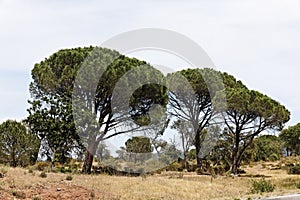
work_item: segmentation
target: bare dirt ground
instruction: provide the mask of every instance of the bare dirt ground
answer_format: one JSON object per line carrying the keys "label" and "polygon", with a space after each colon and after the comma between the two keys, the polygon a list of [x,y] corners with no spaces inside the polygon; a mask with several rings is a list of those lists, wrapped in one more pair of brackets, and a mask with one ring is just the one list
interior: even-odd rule
{"label": "bare dirt ground", "polygon": [[0,199],[6,200],[13,199],[30,199],[30,200],[35,198],[38,199],[48,200],[59,199],[74,199],[81,200],[92,199],[93,197],[93,191],[83,187],[74,185],[68,185],[61,183],[50,183],[46,186],[43,186],[25,189],[20,190],[16,189],[14,195],[13,192],[7,191],[0,191]]}
{"label": "bare dirt ground", "polygon": [[6,173],[4,177],[0,178],[0,200],[13,200],[17,199],[34,200],[55,200],[53,199],[62,200],[69,200],[108,199],[114,199],[114,196],[104,191],[101,192],[96,189],[93,189],[90,185],[86,186],[80,185],[76,182],[65,180],[67,175],[58,173],[47,173],[47,178],[42,178],[38,175],[42,172],[36,171],[32,173],[28,173],[28,170],[19,168],[8,168],[8,172]]}

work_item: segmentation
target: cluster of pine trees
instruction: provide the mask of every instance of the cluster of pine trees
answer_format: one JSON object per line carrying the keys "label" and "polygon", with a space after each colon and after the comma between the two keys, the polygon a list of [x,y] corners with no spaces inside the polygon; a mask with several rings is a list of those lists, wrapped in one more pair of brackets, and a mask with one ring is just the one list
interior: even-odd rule
{"label": "cluster of pine trees", "polygon": [[[204,170],[203,161],[208,159],[215,163],[222,163],[234,174],[238,173],[240,162],[277,159],[281,156],[283,150],[289,155],[299,155],[300,151],[299,139],[300,131],[300,124],[283,130],[284,124],[289,121],[290,113],[283,105],[264,94],[250,89],[232,75],[208,68],[200,69],[187,69],[172,73],[165,76],[146,62],[124,56],[115,51],[104,48],[92,47],[79,48],[60,50],[33,67],[32,74],[32,81],[29,86],[31,95],[29,102],[28,117],[21,122],[8,120],[0,125],[0,163],[9,164],[14,167],[34,164],[38,157],[51,161],[66,163],[72,157],[83,161],[82,173],[90,173],[95,154],[100,161],[104,156],[109,157],[109,153],[105,148],[105,141],[116,136],[127,135],[138,132],[148,133],[147,137],[141,139],[133,138],[127,141],[123,150],[132,153],[144,153],[156,151],[158,155],[162,149],[172,147],[168,142],[160,139],[169,128],[177,130],[181,140],[180,148],[185,159],[195,159],[200,170]],[[281,131],[279,137],[269,135],[259,136],[269,130]]]}

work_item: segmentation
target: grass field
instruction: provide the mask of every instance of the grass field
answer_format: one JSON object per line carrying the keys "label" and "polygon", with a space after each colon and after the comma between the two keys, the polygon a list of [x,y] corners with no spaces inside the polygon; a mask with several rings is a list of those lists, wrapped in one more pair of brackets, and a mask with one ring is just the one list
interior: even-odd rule
{"label": "grass field", "polygon": [[[213,178],[209,176],[200,176],[193,173],[166,172],[150,176],[134,177],[129,177],[102,175],[84,175],[78,174],[46,173],[47,177],[43,178],[39,176],[41,172],[37,171],[30,172],[28,169],[16,168],[0,167],[5,174],[4,178],[0,178],[0,199],[102,199],[150,199],[232,199],[255,199],[260,197],[296,193],[300,193],[300,189],[296,186],[300,181],[300,175],[288,175],[285,170],[276,168],[280,162],[271,162],[267,163],[257,163],[242,167],[247,172],[239,177],[219,176]],[[264,176],[266,180],[270,180],[275,186],[275,190],[271,193],[251,194],[250,189],[252,179],[260,179]],[[72,180],[66,180],[67,175]]]}

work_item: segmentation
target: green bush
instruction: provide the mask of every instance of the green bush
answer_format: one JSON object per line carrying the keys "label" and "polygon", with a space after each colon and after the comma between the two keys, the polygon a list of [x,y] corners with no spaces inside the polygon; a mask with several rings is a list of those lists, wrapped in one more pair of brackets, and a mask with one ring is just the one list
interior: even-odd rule
{"label": "green bush", "polygon": [[31,198],[33,199],[31,200],[41,200],[41,197],[37,196],[35,196]]}
{"label": "green bush", "polygon": [[298,164],[298,165],[292,166],[291,165],[288,169],[288,174],[300,174],[300,165]]}
{"label": "green bush", "polygon": [[68,175],[66,178],[66,180],[70,181],[74,178],[70,175]]}
{"label": "green bush", "polygon": [[300,182],[297,182],[296,185],[297,188],[300,189]]}
{"label": "green bush", "polygon": [[214,174],[223,176],[226,172],[225,166],[221,165],[218,165],[213,168],[214,172]]}
{"label": "green bush", "polygon": [[251,190],[250,188],[251,193],[255,194],[255,193],[272,192],[275,190],[275,185],[274,185],[268,180],[266,180],[263,178],[259,180],[251,180]]}
{"label": "green bush", "polygon": [[270,155],[268,160],[271,161],[276,161],[280,159],[280,156],[278,154],[274,153]]}
{"label": "green bush", "polygon": [[11,192],[13,196],[16,196],[17,192],[16,190],[12,190],[12,192]]}
{"label": "green bush", "polygon": [[4,175],[8,172],[8,168],[6,167],[1,167],[0,169],[0,173]]}
{"label": "green bush", "polygon": [[197,158],[196,151],[196,149],[190,149],[192,150],[188,151],[186,155],[188,161],[189,160],[193,160]]}
{"label": "green bush", "polygon": [[202,170],[204,169],[198,168],[197,167],[195,171],[197,175],[202,175],[204,171]]}
{"label": "green bush", "polygon": [[76,171],[80,169],[81,167],[81,165],[80,164],[72,163],[74,164],[70,164],[68,165],[69,169],[74,170],[72,171]]}
{"label": "green bush", "polygon": [[50,163],[48,162],[37,162],[34,167],[35,167],[35,169],[39,171],[43,171],[50,166]]}
{"label": "green bush", "polygon": [[60,167],[60,172],[62,173],[66,173],[65,167]]}
{"label": "green bush", "polygon": [[41,178],[46,178],[47,176],[46,172],[42,172],[40,175]]}
{"label": "green bush", "polygon": [[180,163],[176,162],[174,162],[165,168],[167,172],[168,171],[182,171],[182,167]]}
{"label": "green bush", "polygon": [[195,172],[197,168],[197,165],[195,164],[190,164],[188,167],[188,171],[191,172]]}
{"label": "green bush", "polygon": [[19,199],[25,199],[26,198],[26,194],[24,192],[20,191],[13,190],[12,193],[12,195]]}

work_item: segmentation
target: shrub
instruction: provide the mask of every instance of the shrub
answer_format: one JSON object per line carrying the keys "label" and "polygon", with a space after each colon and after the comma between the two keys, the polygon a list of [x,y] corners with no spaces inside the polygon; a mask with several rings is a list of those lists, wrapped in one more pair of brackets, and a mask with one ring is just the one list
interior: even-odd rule
{"label": "shrub", "polygon": [[197,167],[195,171],[197,175],[199,175],[203,174],[203,169],[199,168],[198,168]]}
{"label": "shrub", "polygon": [[176,162],[175,162],[171,164],[165,168],[167,172],[168,171],[182,171],[182,167],[180,163]]}
{"label": "shrub", "polygon": [[12,195],[15,196],[16,196],[17,191],[16,190],[12,190]]}
{"label": "shrub", "polygon": [[26,194],[24,192],[20,191],[18,191],[16,195],[17,198],[21,199],[25,199],[26,198]]}
{"label": "shrub", "polygon": [[46,172],[42,172],[40,175],[41,178],[46,178],[47,176]]}
{"label": "shrub", "polygon": [[65,173],[66,172],[65,167],[60,167],[60,171],[61,173]]}
{"label": "shrub", "polygon": [[294,166],[290,166],[288,169],[288,174],[300,174],[300,165],[298,164]]}
{"label": "shrub", "polygon": [[274,186],[269,180],[266,180],[263,178],[259,180],[252,180],[251,189],[250,188],[252,194],[258,193],[269,192],[273,192],[275,188],[275,184]]}
{"label": "shrub", "polygon": [[41,200],[41,197],[37,196],[35,196],[31,198],[33,199],[31,200]]}
{"label": "shrub", "polygon": [[192,149],[186,153],[187,160],[193,160],[197,158],[196,151],[196,149]]}
{"label": "shrub", "polygon": [[80,169],[81,168],[81,164],[76,161],[78,160],[72,159],[71,159],[68,165],[68,167],[74,171],[76,171]]}
{"label": "shrub", "polygon": [[66,180],[70,181],[74,178],[70,175],[68,175],[66,178]]}
{"label": "shrub", "polygon": [[0,173],[4,175],[8,172],[8,169],[6,167],[2,167],[0,170]]}
{"label": "shrub", "polygon": [[285,178],[280,181],[277,186],[281,188],[291,189],[295,189],[296,187],[296,185],[299,180],[300,179],[298,179],[294,177],[287,177],[289,178]]}
{"label": "shrub", "polygon": [[50,163],[48,162],[37,162],[35,165],[35,169],[41,171],[43,171],[50,166]]}
{"label": "shrub", "polygon": [[174,162],[172,163],[166,167],[165,168],[166,171],[179,171],[180,169],[181,168],[182,168],[181,164],[177,162]]}
{"label": "shrub", "polygon": [[13,190],[12,193],[12,195],[19,199],[25,199],[26,198],[26,194],[25,193],[21,191],[17,191]]}
{"label": "shrub", "polygon": [[90,193],[90,198],[93,199],[95,198],[95,193],[96,192],[92,191]]}
{"label": "shrub", "polygon": [[55,167],[53,167],[49,170],[47,171],[50,172],[56,173],[60,172],[60,169]]}
{"label": "shrub", "polygon": [[296,185],[297,188],[300,189],[300,182],[297,182]]}
{"label": "shrub", "polygon": [[271,161],[276,161],[280,159],[280,156],[278,154],[274,153],[270,155],[268,160]]}
{"label": "shrub", "polygon": [[219,165],[213,168],[214,172],[214,174],[223,176],[226,172],[225,166]]}
{"label": "shrub", "polygon": [[195,164],[190,164],[188,167],[188,172],[195,172],[196,168],[197,170],[197,165]]}

